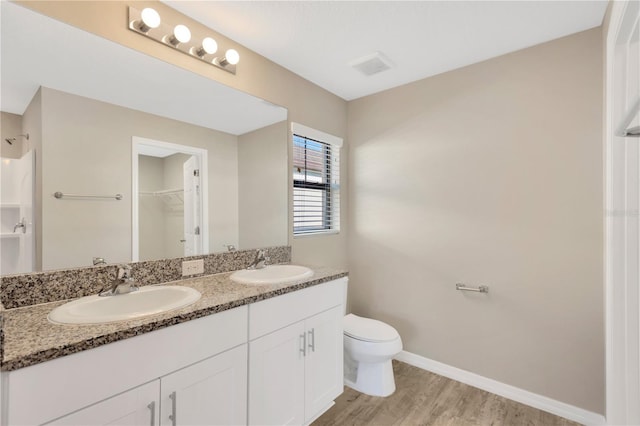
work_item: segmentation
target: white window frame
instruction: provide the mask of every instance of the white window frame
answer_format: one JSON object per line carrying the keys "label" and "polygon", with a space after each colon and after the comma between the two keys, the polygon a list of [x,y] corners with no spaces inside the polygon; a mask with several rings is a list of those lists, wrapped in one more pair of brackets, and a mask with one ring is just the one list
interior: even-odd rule
{"label": "white window frame", "polygon": [[[332,151],[336,149],[339,157],[343,143],[343,139],[339,137],[306,126],[292,121],[291,126],[291,146],[293,146],[293,140],[294,136],[298,136],[331,145]],[[334,217],[331,224],[331,228],[315,230],[311,232],[296,233],[295,228],[295,219],[292,220],[292,230],[294,238],[302,238],[306,237],[333,234],[338,234],[340,231],[340,211],[339,207],[341,194],[340,189],[341,176],[338,173],[338,187],[334,191],[334,195],[338,198],[336,206],[332,213]],[[295,190],[293,176],[293,170],[292,168],[291,180],[292,190]],[[295,200],[292,199],[292,215],[295,208]]]}

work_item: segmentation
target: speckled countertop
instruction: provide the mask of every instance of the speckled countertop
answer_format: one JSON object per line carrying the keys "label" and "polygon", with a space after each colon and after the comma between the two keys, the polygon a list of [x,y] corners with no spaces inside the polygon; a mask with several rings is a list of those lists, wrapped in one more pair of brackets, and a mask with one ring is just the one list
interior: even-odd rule
{"label": "speckled countertop", "polygon": [[315,285],[346,276],[347,271],[316,267],[312,278],[287,284],[260,285],[254,286],[235,283],[230,280],[230,272],[164,283],[161,285],[182,285],[191,287],[203,294],[200,300],[187,307],[134,320],[94,325],[59,325],[48,322],[47,316],[50,311],[67,301],[59,301],[1,311],[3,323],[2,329],[3,335],[1,371],[11,371],[110,343],[223,311]]}

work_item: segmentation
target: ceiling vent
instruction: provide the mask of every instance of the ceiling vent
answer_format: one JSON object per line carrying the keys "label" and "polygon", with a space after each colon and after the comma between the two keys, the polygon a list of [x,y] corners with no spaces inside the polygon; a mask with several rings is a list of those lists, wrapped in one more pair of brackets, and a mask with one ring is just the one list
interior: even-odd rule
{"label": "ceiling vent", "polygon": [[357,59],[350,62],[349,65],[359,71],[366,76],[370,76],[387,70],[393,67],[393,63],[383,54],[379,52],[376,52]]}

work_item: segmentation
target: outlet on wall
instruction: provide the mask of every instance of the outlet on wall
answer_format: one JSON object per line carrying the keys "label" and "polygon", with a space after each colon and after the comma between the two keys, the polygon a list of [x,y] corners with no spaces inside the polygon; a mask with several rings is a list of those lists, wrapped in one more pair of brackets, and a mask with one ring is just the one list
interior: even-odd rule
{"label": "outlet on wall", "polygon": [[202,258],[197,260],[185,261],[182,262],[182,276],[188,276],[193,275],[200,274],[204,273],[204,262]]}

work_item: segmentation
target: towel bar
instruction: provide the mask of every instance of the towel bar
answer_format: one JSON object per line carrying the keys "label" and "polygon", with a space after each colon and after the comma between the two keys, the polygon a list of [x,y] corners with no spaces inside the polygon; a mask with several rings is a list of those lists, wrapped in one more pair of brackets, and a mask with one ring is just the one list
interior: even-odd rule
{"label": "towel bar", "polygon": [[93,195],[71,194],[66,194],[58,191],[53,194],[55,198],[60,199],[64,197],[77,198],[90,198],[105,199],[109,199],[122,200],[123,197],[122,194],[108,195]]}
{"label": "towel bar", "polygon": [[465,291],[470,291],[474,292],[487,293],[489,292],[489,288],[488,286],[480,285],[480,286],[476,288],[472,287],[469,287],[461,283],[457,283],[456,286],[456,290]]}

